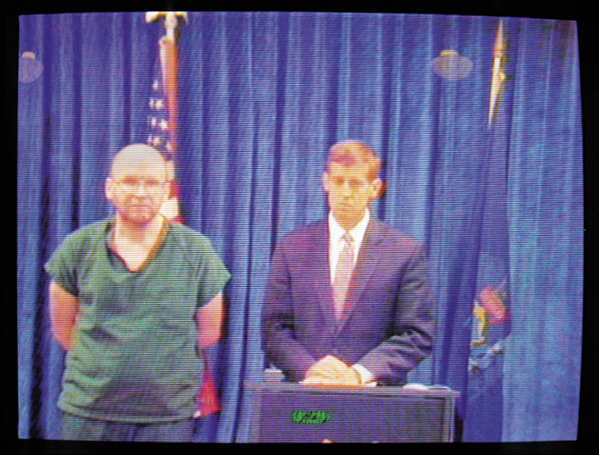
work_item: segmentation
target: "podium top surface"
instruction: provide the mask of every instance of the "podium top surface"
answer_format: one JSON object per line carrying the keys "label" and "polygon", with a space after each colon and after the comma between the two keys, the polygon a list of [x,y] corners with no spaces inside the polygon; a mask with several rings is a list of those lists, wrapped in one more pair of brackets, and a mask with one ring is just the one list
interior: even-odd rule
{"label": "podium top surface", "polygon": [[351,394],[365,394],[376,396],[391,396],[398,397],[402,396],[411,397],[440,398],[455,398],[459,397],[460,393],[447,387],[437,386],[430,386],[426,389],[413,389],[401,387],[377,386],[378,387],[356,386],[326,385],[303,385],[298,383],[278,382],[262,382],[244,381],[245,388],[254,391],[289,392],[306,393]]}

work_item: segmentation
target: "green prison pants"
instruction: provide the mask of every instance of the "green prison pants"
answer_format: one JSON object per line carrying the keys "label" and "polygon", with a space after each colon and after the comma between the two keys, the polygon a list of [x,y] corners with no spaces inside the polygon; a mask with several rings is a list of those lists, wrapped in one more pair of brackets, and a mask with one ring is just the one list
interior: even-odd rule
{"label": "green prison pants", "polygon": [[83,418],[63,412],[61,418],[61,436],[63,440],[111,441],[142,442],[191,442],[193,436],[195,421],[191,419],[177,422],[155,423],[147,424],[112,422]]}

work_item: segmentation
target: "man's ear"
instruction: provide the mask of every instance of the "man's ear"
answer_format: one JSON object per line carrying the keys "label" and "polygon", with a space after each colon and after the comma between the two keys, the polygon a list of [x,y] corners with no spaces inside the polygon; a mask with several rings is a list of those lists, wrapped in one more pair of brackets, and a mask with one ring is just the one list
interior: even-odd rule
{"label": "man's ear", "polygon": [[164,204],[170,197],[172,193],[173,188],[175,184],[173,180],[168,180],[163,186],[163,190],[160,196],[161,198],[161,203]]}
{"label": "man's ear", "polygon": [[326,173],[326,172],[322,174],[322,182],[324,191],[327,193],[329,192],[329,187],[328,182],[329,178],[328,173]]}
{"label": "man's ear", "polygon": [[114,192],[114,187],[115,183],[113,179],[109,177],[105,180],[104,192],[105,190],[105,196],[107,200],[112,201]]}
{"label": "man's ear", "polygon": [[376,178],[372,183],[372,190],[371,201],[375,200],[380,197],[383,187],[383,183],[381,179],[380,178]]}

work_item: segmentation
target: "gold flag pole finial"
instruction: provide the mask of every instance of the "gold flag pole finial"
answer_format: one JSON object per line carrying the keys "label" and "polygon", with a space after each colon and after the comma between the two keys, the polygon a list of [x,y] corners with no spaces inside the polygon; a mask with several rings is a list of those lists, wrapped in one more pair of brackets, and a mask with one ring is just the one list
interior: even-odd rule
{"label": "gold flag pole finial", "polygon": [[501,94],[504,86],[504,83],[507,78],[504,69],[507,45],[504,33],[503,21],[500,18],[494,48],[494,57],[491,92],[488,117],[488,126],[495,120],[495,116],[497,112]]}
{"label": "gold flag pole finial", "polygon": [[155,22],[163,18],[167,34],[166,35],[169,40],[175,41],[175,33],[178,26],[186,24],[188,21],[188,16],[187,12],[177,11],[150,11],[145,14],[146,23],[150,23]]}

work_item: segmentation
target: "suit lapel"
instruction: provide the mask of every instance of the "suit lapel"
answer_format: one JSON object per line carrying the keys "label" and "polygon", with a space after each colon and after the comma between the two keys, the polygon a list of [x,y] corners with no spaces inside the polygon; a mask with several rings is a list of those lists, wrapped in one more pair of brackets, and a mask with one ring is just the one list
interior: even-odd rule
{"label": "suit lapel", "polygon": [[380,233],[380,225],[376,220],[371,219],[362,244],[350,284],[350,291],[345,306],[345,316],[341,322],[341,326],[339,330],[345,325],[351,316],[355,306],[359,302],[366,285],[376,270],[378,262],[381,257],[382,252],[378,246],[383,239]]}
{"label": "suit lapel", "polygon": [[327,329],[331,334],[335,334],[337,322],[335,315],[332,287],[330,281],[329,248],[329,234],[327,221],[320,225],[315,233],[312,244],[313,245],[312,256],[316,272],[313,277],[315,290],[325,324]]}

